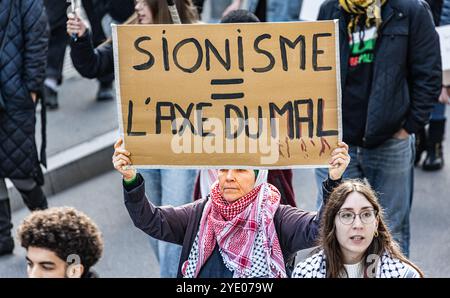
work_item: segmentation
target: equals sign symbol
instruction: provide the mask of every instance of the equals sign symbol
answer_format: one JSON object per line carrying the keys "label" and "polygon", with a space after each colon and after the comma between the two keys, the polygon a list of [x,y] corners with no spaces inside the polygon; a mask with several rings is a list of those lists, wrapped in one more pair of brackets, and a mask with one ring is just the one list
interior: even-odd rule
{"label": "equals sign symbol", "polygon": [[[212,93],[211,95],[211,99],[214,100],[222,100],[239,99],[244,98],[244,93],[240,92],[241,93]],[[244,80],[242,79],[214,79],[212,80],[211,81],[211,85],[215,86],[218,85],[234,85],[243,84]]]}

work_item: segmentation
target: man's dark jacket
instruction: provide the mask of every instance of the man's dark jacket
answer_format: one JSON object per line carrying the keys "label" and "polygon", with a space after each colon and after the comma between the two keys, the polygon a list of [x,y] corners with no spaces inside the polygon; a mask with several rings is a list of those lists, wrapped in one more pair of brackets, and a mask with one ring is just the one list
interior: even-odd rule
{"label": "man's dark jacket", "polygon": [[[369,148],[376,147],[391,137],[403,127],[408,133],[415,133],[428,122],[434,104],[439,96],[442,81],[440,49],[438,36],[435,30],[432,18],[426,4],[419,0],[389,0],[382,8],[382,22],[376,43],[372,82],[368,105],[368,109],[363,146]],[[341,72],[341,84],[344,91],[348,68],[349,46],[345,12],[340,8],[338,0],[328,0],[322,4],[319,14],[318,20],[326,20],[339,19]]]}

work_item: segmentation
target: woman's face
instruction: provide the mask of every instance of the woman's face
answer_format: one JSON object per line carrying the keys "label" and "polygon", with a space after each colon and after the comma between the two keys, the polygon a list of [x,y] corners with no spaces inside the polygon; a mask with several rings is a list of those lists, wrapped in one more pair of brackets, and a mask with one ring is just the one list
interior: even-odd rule
{"label": "woman's face", "polygon": [[135,0],[135,11],[138,17],[138,20],[139,24],[153,24],[153,16],[151,11],[150,8],[145,0]]}
{"label": "woman's face", "polygon": [[219,184],[223,197],[227,202],[231,203],[235,201],[249,193],[254,187],[256,179],[254,170],[242,169],[222,169],[218,171]]}
{"label": "woman's face", "polygon": [[378,227],[378,218],[376,215],[373,207],[367,199],[361,194],[357,192],[353,192],[348,195],[344,203],[338,212],[335,217],[336,235],[338,241],[343,255],[345,264],[351,264],[358,263],[362,258],[365,252],[373,240],[374,234]]}

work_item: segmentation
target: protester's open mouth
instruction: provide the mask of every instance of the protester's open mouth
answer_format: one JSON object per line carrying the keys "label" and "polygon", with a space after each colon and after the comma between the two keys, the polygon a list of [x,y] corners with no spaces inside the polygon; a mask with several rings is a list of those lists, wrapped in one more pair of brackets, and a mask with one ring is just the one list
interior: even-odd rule
{"label": "protester's open mouth", "polygon": [[360,241],[366,238],[360,235],[356,235],[349,238],[352,240],[359,241]]}

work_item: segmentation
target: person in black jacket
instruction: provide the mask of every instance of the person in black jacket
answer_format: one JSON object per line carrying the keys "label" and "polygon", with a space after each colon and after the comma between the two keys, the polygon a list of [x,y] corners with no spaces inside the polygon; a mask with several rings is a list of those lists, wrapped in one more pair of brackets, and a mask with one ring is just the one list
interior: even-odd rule
{"label": "person in black jacket", "polygon": [[20,1],[8,0],[1,0],[0,5],[0,44],[5,43],[0,52],[0,90],[1,94],[0,109],[0,255],[12,253],[15,245],[10,231],[12,227],[11,218],[11,212],[7,189],[4,178],[9,178],[20,193],[26,205],[30,210],[43,209],[47,208],[47,200],[41,188],[44,182],[43,174],[40,165],[35,141],[36,107],[36,102],[40,95],[44,80],[48,45],[47,17],[42,0],[24,0]]}
{"label": "person in black jacket", "polygon": [[[95,47],[108,40],[103,29],[102,21],[105,15],[109,14],[115,23],[121,23],[127,20],[134,12],[134,0],[82,0],[82,3],[91,26],[92,38]],[[97,100],[101,101],[106,100],[112,100],[114,96],[113,86],[114,74],[107,74],[97,78],[99,82],[99,88],[97,94]]]}
{"label": "person in black jacket", "polygon": [[[442,79],[439,41],[427,3],[420,0],[366,0],[362,1],[350,0],[328,0],[321,5],[318,20],[339,20],[342,95],[343,139],[350,147],[351,162],[344,176],[346,178],[367,178],[371,185],[380,196],[380,202],[385,210],[391,231],[394,237],[400,244],[404,254],[408,257],[410,232],[409,217],[413,191],[414,134],[428,122],[435,101],[439,96]],[[321,182],[326,174],[320,169],[316,171],[317,182]]]}
{"label": "person in black jacket", "polygon": [[[78,38],[76,42],[73,41],[70,43],[71,51],[70,55],[74,66],[83,77],[90,78],[95,78],[114,73],[113,49],[111,40],[103,43],[96,47],[92,41],[92,32],[87,28],[87,24],[78,16],[69,15],[67,26],[68,35],[77,34]],[[161,2],[164,2],[166,9],[168,4],[162,0],[149,0],[144,2],[146,2],[148,6],[152,6],[161,11],[155,14],[155,19],[150,23],[144,20],[140,20],[138,14],[134,14],[127,20],[126,24],[148,24],[152,23],[159,24],[170,24],[172,21],[168,11],[163,11],[164,7]],[[183,5],[184,9],[179,9],[180,18],[183,24],[194,23],[198,21],[198,17],[196,11],[192,9],[192,4],[190,0],[179,0],[177,6]],[[143,2],[142,0],[137,2]]]}
{"label": "person in black jacket", "polygon": [[69,38],[65,32],[65,25],[67,21],[66,11],[70,4],[66,1],[54,0],[44,0],[50,28],[50,32],[48,53],[47,62],[46,78],[44,84],[45,102],[48,109],[53,110],[58,108],[58,103],[57,92],[58,86],[62,83],[63,77],[62,77],[64,57]]}
{"label": "person in black jacket", "polygon": [[[444,156],[442,143],[445,135],[446,115],[445,117],[446,104],[450,103],[448,89],[443,86],[439,100],[440,101],[435,104],[427,131],[424,126],[417,135],[416,146],[416,154],[415,165],[417,165],[421,162],[422,153],[426,151],[426,156],[422,166],[423,170],[428,171],[434,171],[442,169],[444,165]],[[442,26],[450,24],[450,0],[426,0],[430,6],[436,26]]]}
{"label": "person in black jacket", "polygon": [[[60,0],[44,0],[44,4],[49,17],[50,33],[47,69],[45,84],[45,89],[46,105],[49,109],[53,110],[59,107],[58,95],[57,91],[63,80],[63,67],[66,48],[70,38],[66,33],[67,11],[70,4],[66,1]],[[102,26],[102,20],[105,15],[109,13],[114,21],[118,22],[122,22],[128,18],[134,11],[134,0],[82,0],[83,7],[89,20],[92,29],[94,45],[99,45],[107,39]],[[106,100],[113,99],[113,92],[112,88],[113,74],[108,74],[98,78],[100,85],[97,94],[97,100]]]}

